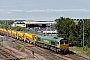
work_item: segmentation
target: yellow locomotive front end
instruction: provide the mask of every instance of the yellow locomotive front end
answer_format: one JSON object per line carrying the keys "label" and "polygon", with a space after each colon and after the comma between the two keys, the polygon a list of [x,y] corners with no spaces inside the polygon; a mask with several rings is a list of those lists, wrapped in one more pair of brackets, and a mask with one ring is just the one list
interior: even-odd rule
{"label": "yellow locomotive front end", "polygon": [[60,49],[65,52],[65,51],[69,51],[69,43],[67,39],[62,39],[64,40],[60,40]]}
{"label": "yellow locomotive front end", "polygon": [[61,39],[57,41],[57,45],[56,48],[57,46],[57,51],[60,51],[60,54],[62,52],[66,53],[69,52],[69,43],[67,39],[59,38]]}

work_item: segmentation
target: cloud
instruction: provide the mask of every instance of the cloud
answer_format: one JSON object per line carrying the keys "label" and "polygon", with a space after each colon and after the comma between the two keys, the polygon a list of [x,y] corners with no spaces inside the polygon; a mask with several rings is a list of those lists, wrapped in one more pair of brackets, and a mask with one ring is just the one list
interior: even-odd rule
{"label": "cloud", "polygon": [[28,10],[25,12],[69,12],[78,11],[89,12],[90,10],[84,9],[48,9],[44,10]]}
{"label": "cloud", "polygon": [[12,15],[12,12],[7,12],[8,15]]}
{"label": "cloud", "polygon": [[13,12],[23,12],[23,10],[10,10]]}
{"label": "cloud", "polygon": [[74,11],[79,12],[77,11],[82,12],[90,12],[90,10],[86,9],[42,9],[44,10],[40,9],[36,9],[26,10],[21,10],[17,9],[13,10],[8,10],[0,9],[0,11],[4,11],[17,12],[76,12]]}
{"label": "cloud", "polygon": [[47,10],[26,10],[26,12],[45,12]]}
{"label": "cloud", "polygon": [[18,13],[28,12],[26,13],[33,12],[40,12],[44,13],[45,12],[49,12],[47,13],[52,12],[52,13],[55,12],[90,12],[90,10],[86,9],[37,9],[25,10],[21,10],[17,9],[13,10],[8,10],[0,9],[0,13],[8,12],[6,13],[10,15],[13,13],[14,15],[14,12],[20,12]]}
{"label": "cloud", "polygon": [[0,11],[5,11],[2,9],[0,9]]}
{"label": "cloud", "polygon": [[39,17],[41,18],[35,17],[36,18],[32,20],[53,20],[57,18],[58,17]]}

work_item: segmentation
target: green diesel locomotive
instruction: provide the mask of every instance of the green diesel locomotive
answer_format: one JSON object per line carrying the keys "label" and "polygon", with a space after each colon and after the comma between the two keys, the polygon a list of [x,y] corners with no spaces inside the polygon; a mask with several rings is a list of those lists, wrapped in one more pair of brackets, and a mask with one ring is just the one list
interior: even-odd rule
{"label": "green diesel locomotive", "polygon": [[46,48],[59,53],[59,52],[63,51],[64,52],[69,51],[69,43],[67,39],[62,38],[58,37],[48,36],[36,35],[36,45],[41,47]]}

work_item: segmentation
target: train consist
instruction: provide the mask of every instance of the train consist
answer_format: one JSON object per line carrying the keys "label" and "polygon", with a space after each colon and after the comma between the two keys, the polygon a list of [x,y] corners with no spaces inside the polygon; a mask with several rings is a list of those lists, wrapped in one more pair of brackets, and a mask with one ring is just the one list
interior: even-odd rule
{"label": "train consist", "polygon": [[69,44],[68,40],[63,38],[50,36],[46,36],[38,34],[37,35],[35,34],[31,34],[18,31],[10,30],[8,30],[0,28],[0,35],[6,35],[11,36],[16,39],[24,41],[35,45],[38,46],[45,48],[46,48],[53,51],[58,53],[62,51],[65,52],[69,51]]}

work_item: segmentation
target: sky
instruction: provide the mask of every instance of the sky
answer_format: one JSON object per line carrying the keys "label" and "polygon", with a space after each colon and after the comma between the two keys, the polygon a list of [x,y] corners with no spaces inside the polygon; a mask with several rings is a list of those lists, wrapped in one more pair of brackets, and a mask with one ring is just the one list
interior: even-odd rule
{"label": "sky", "polygon": [[77,18],[90,18],[90,0],[0,0],[0,21],[1,19],[3,20],[8,19],[6,20],[10,19],[14,20],[18,19],[33,20],[56,20],[54,19],[64,16],[62,17]]}

